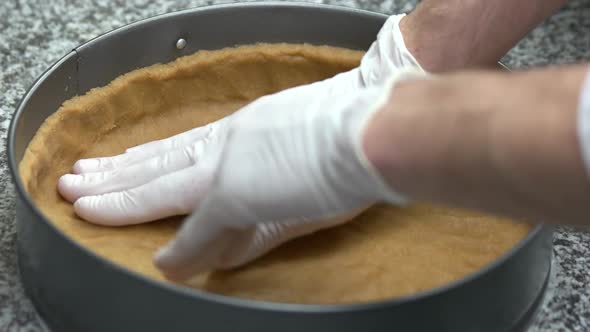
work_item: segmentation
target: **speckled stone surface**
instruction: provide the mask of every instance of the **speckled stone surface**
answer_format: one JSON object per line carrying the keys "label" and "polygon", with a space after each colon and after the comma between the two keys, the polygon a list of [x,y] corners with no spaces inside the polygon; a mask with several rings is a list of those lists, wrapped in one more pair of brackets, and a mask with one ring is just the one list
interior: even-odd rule
{"label": "speckled stone surface", "polygon": [[[0,331],[44,331],[42,324],[29,300],[25,296],[17,274],[15,253],[14,194],[6,163],[5,146],[6,131],[13,111],[25,91],[48,66],[74,47],[99,34],[128,23],[157,14],[188,8],[232,1],[180,0],[94,0],[90,1],[58,0],[54,1],[38,0],[2,0],[0,4]],[[563,228],[557,232],[554,242],[554,269],[545,303],[532,324],[531,331],[590,331],[590,233]],[[590,1],[572,1],[568,6],[533,32],[505,57],[505,63],[518,68],[559,63],[568,63],[590,58]],[[334,4],[361,8],[386,13],[408,11],[415,5],[415,1],[399,0],[318,0],[313,2]]]}

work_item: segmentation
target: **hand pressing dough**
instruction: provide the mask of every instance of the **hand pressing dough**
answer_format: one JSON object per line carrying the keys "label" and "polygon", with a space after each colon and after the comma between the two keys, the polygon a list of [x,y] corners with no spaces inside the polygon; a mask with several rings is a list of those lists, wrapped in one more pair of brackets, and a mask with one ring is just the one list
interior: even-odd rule
{"label": "hand pressing dough", "polygon": [[[153,253],[173,237],[182,219],[177,217],[136,226],[113,228],[94,225],[79,219],[74,213],[72,205],[60,197],[56,188],[58,178],[68,172],[77,159],[119,154],[129,147],[173,135],[224,117],[258,97],[291,87],[323,79],[358,66],[363,52],[324,46],[281,44],[261,44],[214,51],[203,51],[167,64],[160,64],[131,72],[116,79],[106,87],[96,88],[85,95],[66,101],[58,111],[46,120],[32,140],[20,165],[20,173],[26,190],[49,220],[68,236],[103,257],[138,273],[160,280],[165,280],[152,263]],[[340,303],[363,302],[404,296],[443,285],[477,271],[503,254],[528,233],[531,226],[473,213],[428,205],[417,205],[404,209],[385,206],[374,206],[348,224],[291,241],[251,264],[239,269],[198,276],[186,285],[226,295],[271,301],[298,303]]]}

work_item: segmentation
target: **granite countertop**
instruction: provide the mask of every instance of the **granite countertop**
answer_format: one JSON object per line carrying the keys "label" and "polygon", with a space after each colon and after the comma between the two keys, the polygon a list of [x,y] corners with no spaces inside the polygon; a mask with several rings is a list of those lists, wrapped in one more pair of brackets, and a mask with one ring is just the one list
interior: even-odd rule
{"label": "granite countertop", "polygon": [[[15,211],[14,192],[6,163],[5,146],[6,132],[14,109],[26,90],[47,67],[71,49],[99,34],[131,22],[158,14],[176,10],[231,1],[192,0],[54,0],[5,0],[0,2],[0,331],[45,331],[31,303],[24,294],[16,268],[14,215]],[[544,305],[535,319],[531,331],[590,331],[590,233],[568,228],[560,228],[555,236],[553,273]],[[590,1],[574,0],[560,12],[534,31],[507,55],[504,61],[513,68],[573,62],[585,59],[590,60]],[[361,8],[384,13],[393,13],[411,10],[417,1],[399,0],[319,0],[311,2],[334,4]]]}

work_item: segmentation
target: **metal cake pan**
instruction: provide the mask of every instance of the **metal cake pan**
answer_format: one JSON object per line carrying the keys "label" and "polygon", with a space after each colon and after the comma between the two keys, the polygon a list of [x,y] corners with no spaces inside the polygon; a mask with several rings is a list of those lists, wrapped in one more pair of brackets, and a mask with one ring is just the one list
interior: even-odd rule
{"label": "metal cake pan", "polygon": [[[17,218],[19,265],[24,286],[39,312],[54,331],[273,331],[509,331],[523,329],[541,299],[550,272],[552,229],[546,226],[536,226],[528,236],[512,250],[482,270],[454,283],[406,298],[363,304],[341,305],[304,305],[280,304],[231,298],[158,282],[126,270],[99,257],[62,234],[45,218],[25,191],[18,173],[18,165],[29,142],[44,120],[66,100],[96,87],[104,85],[123,73],[159,62],[167,62],[202,49],[213,49],[259,42],[304,42],[360,49],[367,49],[386,19],[386,15],[339,7],[298,3],[270,3],[266,2],[205,7],[168,14],[141,21],[107,33],[71,51],[44,73],[27,92],[17,109],[9,130],[8,145],[9,162],[17,193]],[[187,46],[179,50],[175,44],[180,37],[187,41]]]}

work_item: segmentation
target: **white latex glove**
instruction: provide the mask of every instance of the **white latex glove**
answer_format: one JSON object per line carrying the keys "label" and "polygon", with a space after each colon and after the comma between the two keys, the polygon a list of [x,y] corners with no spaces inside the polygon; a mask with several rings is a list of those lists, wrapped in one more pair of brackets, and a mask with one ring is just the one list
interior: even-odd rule
{"label": "white latex glove", "polygon": [[344,222],[352,215],[379,201],[401,204],[406,203],[403,196],[391,190],[366,158],[362,146],[365,127],[373,114],[384,106],[392,89],[393,83],[365,89],[353,94],[346,93],[312,99],[302,98],[298,95],[280,94],[261,98],[231,117],[217,133],[220,137],[212,146],[206,148],[204,157],[194,169],[174,176],[179,184],[191,181],[198,170],[213,176],[195,211],[185,222],[174,240],[156,255],[156,265],[171,279],[183,280],[196,273],[211,269],[221,269],[238,266],[256,257],[287,240]]}
{"label": "white latex glove", "polygon": [[[221,179],[226,177],[222,170],[232,168],[236,181],[255,186],[243,189],[265,197],[263,202],[277,212],[289,212],[288,216],[307,216],[294,219],[258,219],[260,223],[251,224],[254,216],[265,216],[255,209],[237,217],[247,220],[234,234],[231,248],[218,257],[200,261],[202,265],[178,270],[196,254],[194,250],[177,250],[165,251],[160,262],[165,271],[178,271],[170,277],[182,278],[204,268],[225,268],[241,265],[289,239],[340,223],[349,219],[356,213],[380,198],[373,193],[367,197],[368,190],[376,190],[373,184],[357,194],[364,200],[348,201],[351,197],[339,202],[339,207],[328,206],[326,211],[306,210],[307,204],[299,200],[299,194],[312,197],[313,192],[328,184],[321,181],[336,180],[337,173],[325,173],[326,178],[302,177],[304,173],[320,172],[305,168],[305,163],[316,163],[316,167],[325,167],[320,160],[339,152],[340,146],[325,146],[330,139],[328,128],[344,117],[350,121],[374,110],[377,97],[383,94],[383,88],[370,89],[359,94],[349,93],[368,86],[377,86],[405,66],[420,67],[405,47],[398,26],[401,16],[390,17],[358,68],[324,81],[291,89],[256,101],[232,116],[203,127],[160,141],[152,142],[130,149],[124,154],[114,157],[80,160],[74,167],[74,173],[61,177],[58,188],[65,198],[75,203],[75,210],[83,218],[95,223],[115,226],[146,222],[174,215],[187,214],[199,207],[199,214],[204,213],[201,204],[204,199],[212,196],[218,186],[212,185],[214,173]],[[241,147],[254,153],[234,166],[225,159],[232,157],[225,142],[229,133],[247,123],[249,127],[255,118],[261,132],[278,132],[292,137],[283,139],[283,146],[276,141],[268,142],[256,138],[249,144],[271,144],[274,155],[258,155],[254,145]],[[352,181],[357,171],[360,177],[366,177],[367,165],[361,166],[361,160],[349,145],[348,155],[342,154],[340,158],[352,158],[345,178]],[[198,233],[210,240],[220,234],[203,235],[218,230],[227,239],[227,229],[235,226],[220,224],[216,227]],[[257,164],[275,167],[273,173],[263,171],[265,182],[252,182],[261,166],[249,167]],[[314,130],[303,128],[301,121],[318,118]],[[363,184],[339,188],[336,182],[330,190],[361,189]],[[192,231],[182,230],[179,239],[192,237]],[[279,164],[272,166],[273,158],[278,158]],[[301,133],[288,134],[288,128]],[[187,229],[194,222],[187,222],[183,228]],[[296,139],[305,139],[305,146]],[[315,204],[336,203],[316,201]],[[350,135],[354,129],[348,127],[347,131]],[[350,115],[361,110],[366,113]],[[297,186],[304,186],[312,193]],[[221,241],[218,248],[225,248]],[[398,197],[392,201],[401,202]],[[292,186],[298,190],[291,191]]]}

